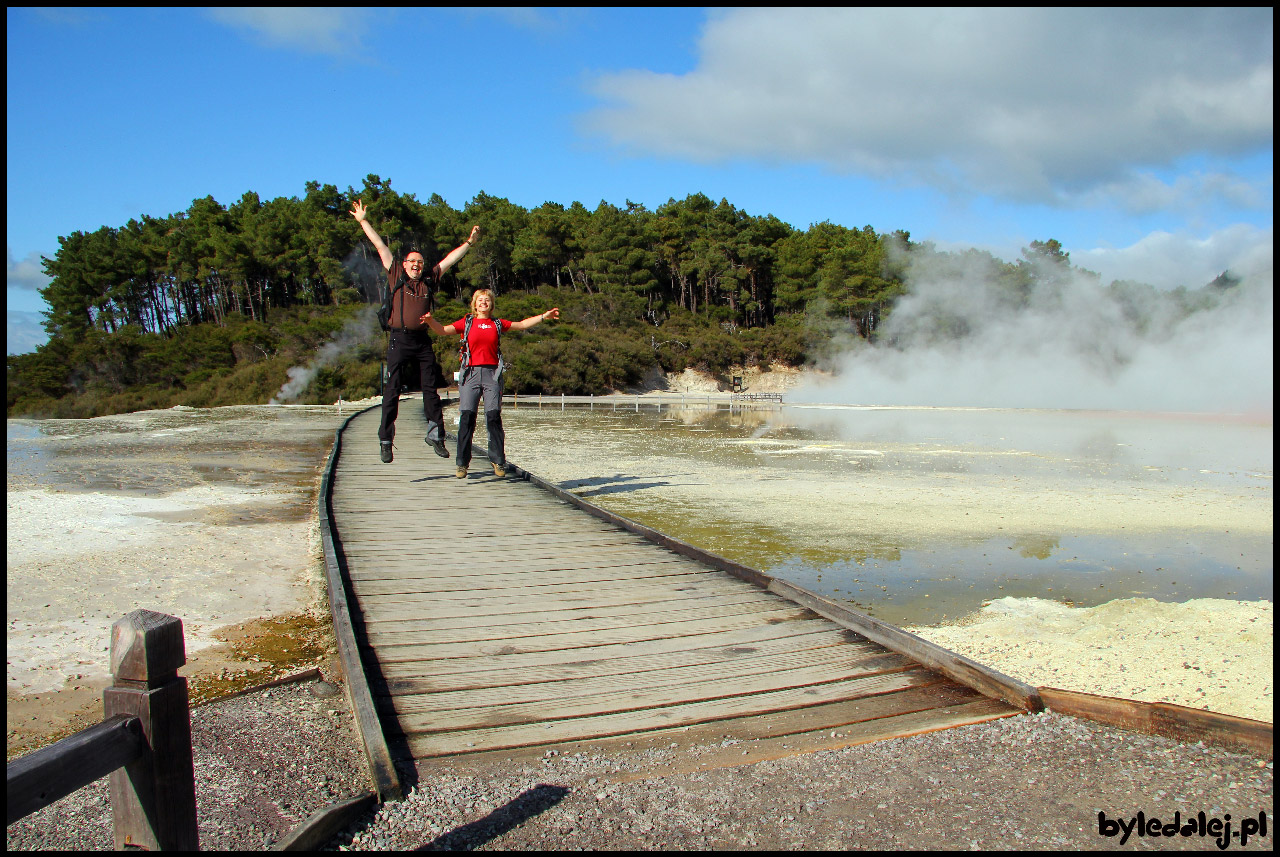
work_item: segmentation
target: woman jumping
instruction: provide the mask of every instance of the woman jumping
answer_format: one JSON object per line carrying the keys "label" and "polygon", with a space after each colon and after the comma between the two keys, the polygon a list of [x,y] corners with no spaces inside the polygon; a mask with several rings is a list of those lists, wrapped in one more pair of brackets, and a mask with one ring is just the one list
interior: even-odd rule
{"label": "woman jumping", "polygon": [[527,330],[545,320],[559,318],[559,308],[515,322],[493,318],[494,300],[490,289],[478,289],[471,297],[471,313],[450,325],[442,325],[428,312],[420,318],[436,335],[451,333],[465,337],[462,345],[463,361],[459,384],[459,400],[460,414],[456,460],[458,478],[466,478],[471,457],[473,435],[476,426],[479,402],[483,399],[488,433],[488,453],[495,475],[500,477],[506,474],[505,437],[501,417],[503,384],[499,368],[500,362],[499,335],[510,330]]}

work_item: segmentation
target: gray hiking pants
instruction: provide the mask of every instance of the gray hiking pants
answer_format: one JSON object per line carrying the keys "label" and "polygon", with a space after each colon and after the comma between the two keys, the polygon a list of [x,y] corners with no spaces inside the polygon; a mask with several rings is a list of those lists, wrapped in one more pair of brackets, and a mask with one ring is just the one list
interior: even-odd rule
{"label": "gray hiking pants", "polygon": [[472,443],[478,415],[478,409],[482,399],[486,415],[486,425],[488,433],[488,452],[491,462],[505,466],[505,436],[501,420],[502,382],[494,379],[493,374],[497,367],[491,366],[470,366],[459,386],[459,399],[460,417],[456,458],[457,466],[468,467],[472,456]]}

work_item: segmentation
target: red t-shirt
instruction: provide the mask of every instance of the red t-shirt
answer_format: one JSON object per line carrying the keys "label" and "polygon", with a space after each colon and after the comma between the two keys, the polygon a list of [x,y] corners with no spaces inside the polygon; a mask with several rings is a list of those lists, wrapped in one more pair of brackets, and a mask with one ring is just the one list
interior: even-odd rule
{"label": "red t-shirt", "polygon": [[[473,322],[468,338],[471,358],[470,366],[497,366],[499,361],[498,352],[499,333],[494,322],[501,323],[503,333],[510,329],[512,321],[504,319],[486,319],[476,317]],[[466,319],[465,317],[448,326],[456,333],[462,334],[466,329]]]}

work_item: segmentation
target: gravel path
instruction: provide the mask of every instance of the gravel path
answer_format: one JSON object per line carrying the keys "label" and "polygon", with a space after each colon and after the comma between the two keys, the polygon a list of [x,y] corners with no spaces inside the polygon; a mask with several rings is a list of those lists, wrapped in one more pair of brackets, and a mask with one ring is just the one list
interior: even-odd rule
{"label": "gravel path", "polygon": [[[1106,728],[1054,714],[1042,714],[901,739],[706,770],[689,770],[692,760],[703,754],[723,755],[721,745],[690,747],[679,745],[618,752],[572,752],[513,761],[503,769],[490,765],[421,766],[422,780],[405,802],[382,807],[336,841],[350,850],[425,849],[429,850],[848,849],[1111,849],[1120,838],[1098,835],[1098,812],[1128,820],[1138,812],[1165,818],[1198,814],[1239,819],[1266,811],[1269,836],[1253,838],[1246,847],[1270,849],[1273,786],[1271,761]],[[1127,848],[1208,848],[1209,838],[1130,838]]]}
{"label": "gravel path", "polygon": [[[406,800],[364,812],[329,843],[328,850],[924,849],[1112,849],[1121,838],[1099,835],[1098,813],[1127,822],[1141,812],[1164,822],[1198,815],[1231,821],[1231,849],[1240,848],[1241,823],[1266,812],[1267,835],[1253,834],[1244,847],[1271,850],[1274,766],[1270,759],[1126,732],[1047,712],[866,745],[758,760],[762,744],[730,739],[698,744],[663,738],[421,763],[405,777],[412,785]],[[278,842],[314,812],[364,792],[369,784],[345,693],[319,698],[311,682],[257,692],[196,708],[192,715],[201,846],[204,850],[260,850]],[[112,834],[105,779],[7,828],[12,850],[109,850]],[[1132,834],[1126,849],[1217,849],[1213,836],[1139,837]]]}

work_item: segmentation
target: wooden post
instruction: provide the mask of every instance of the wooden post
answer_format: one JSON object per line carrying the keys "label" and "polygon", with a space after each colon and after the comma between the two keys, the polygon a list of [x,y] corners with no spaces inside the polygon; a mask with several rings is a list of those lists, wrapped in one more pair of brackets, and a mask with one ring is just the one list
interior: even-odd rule
{"label": "wooden post", "polygon": [[115,848],[138,847],[150,850],[198,850],[198,839],[187,679],[176,674],[186,660],[181,619],[147,610],[135,610],[113,625],[110,658],[114,683],[104,691],[105,716],[130,715],[138,717],[149,746],[139,759],[110,774],[110,796],[113,816]]}

